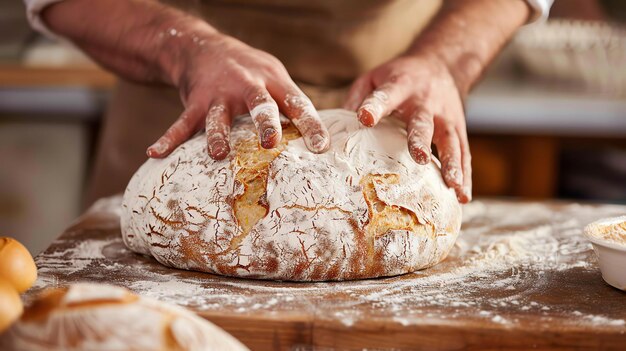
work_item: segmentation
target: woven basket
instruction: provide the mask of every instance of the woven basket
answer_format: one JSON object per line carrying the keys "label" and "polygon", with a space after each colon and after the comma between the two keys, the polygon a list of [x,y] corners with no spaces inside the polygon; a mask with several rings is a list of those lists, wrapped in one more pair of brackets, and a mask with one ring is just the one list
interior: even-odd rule
{"label": "woven basket", "polygon": [[551,20],[544,23],[535,24],[521,30],[514,40],[514,52],[520,64],[532,75],[546,79],[570,82],[584,86],[591,89],[615,93],[619,95],[626,95],[626,28],[601,22],[568,20]]}

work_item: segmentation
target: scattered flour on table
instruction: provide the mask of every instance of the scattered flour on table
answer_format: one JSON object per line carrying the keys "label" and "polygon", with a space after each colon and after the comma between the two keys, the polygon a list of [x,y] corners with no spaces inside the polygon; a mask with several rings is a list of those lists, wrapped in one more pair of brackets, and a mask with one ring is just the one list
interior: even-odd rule
{"label": "scattered flour on table", "polygon": [[[40,277],[35,288],[58,284],[61,276],[72,277],[78,272],[94,281],[103,280],[125,286],[142,295],[209,312],[214,311],[239,314],[314,312],[340,321],[349,327],[364,317],[357,306],[367,306],[368,318],[375,315],[406,325],[428,321],[453,323],[456,317],[471,317],[506,326],[519,322],[503,312],[516,311],[515,315],[541,315],[538,324],[549,324],[553,316],[571,316],[571,324],[625,327],[625,319],[594,314],[592,309],[585,312],[547,306],[540,301],[541,291],[555,283],[553,277],[565,275],[569,269],[597,270],[597,265],[589,244],[582,234],[583,225],[598,218],[625,211],[622,206],[604,206],[599,210],[592,206],[569,205],[555,212],[541,204],[519,205],[476,201],[464,207],[464,223],[461,235],[448,259],[435,267],[399,277],[348,282],[308,283],[287,283],[220,278],[208,275],[206,280],[186,276],[186,272],[166,269],[156,271],[148,259],[123,261],[132,253],[124,247],[120,238],[114,237],[103,240],[86,240],[73,247],[39,256]],[[101,273],[88,274],[94,265],[105,268],[111,275],[104,278]],[[330,295],[346,296],[338,303],[326,298]],[[476,298],[487,290],[489,297]]]}
{"label": "scattered flour on table", "polygon": [[95,261],[101,259],[106,259],[102,252],[104,247],[112,243],[108,241],[92,240],[87,240],[79,243],[74,247],[69,248],[65,250],[39,255],[36,260],[39,276],[43,273],[50,272],[61,271],[68,274],[79,272],[86,268]]}
{"label": "scattered flour on table", "polygon": [[594,324],[604,324],[614,326],[626,326],[626,320],[622,319],[621,320],[617,319],[611,319],[601,316],[584,316],[583,318],[589,320]]}

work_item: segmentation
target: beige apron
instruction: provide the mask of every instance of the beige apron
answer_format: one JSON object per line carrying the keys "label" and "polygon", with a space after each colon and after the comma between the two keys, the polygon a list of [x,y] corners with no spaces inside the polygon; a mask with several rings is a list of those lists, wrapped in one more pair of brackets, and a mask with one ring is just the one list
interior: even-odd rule
{"label": "beige apron", "polygon": [[[313,101],[318,109],[340,107],[350,83],[359,75],[405,51],[415,37],[439,8],[441,0],[319,0],[315,1],[297,0],[168,0],[164,2],[202,17],[222,32],[235,37],[257,48],[273,54],[284,64],[292,77]],[[100,197],[122,192],[133,173],[146,160],[145,149],[166,130],[182,111],[182,105],[177,92],[173,88],[142,85],[120,81],[114,92],[102,125],[95,162],[86,195],[86,206]]]}

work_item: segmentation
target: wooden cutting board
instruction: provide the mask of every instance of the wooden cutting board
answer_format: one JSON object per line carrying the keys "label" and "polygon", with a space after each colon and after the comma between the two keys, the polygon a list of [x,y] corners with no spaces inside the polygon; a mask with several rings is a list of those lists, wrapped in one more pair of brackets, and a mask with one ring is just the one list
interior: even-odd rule
{"label": "wooden cutting board", "polygon": [[83,281],[108,283],[127,287],[140,294],[185,306],[225,329],[254,350],[380,350],[537,349],[544,350],[601,349],[626,350],[626,294],[603,283],[592,248],[581,235],[584,225],[598,218],[626,214],[626,206],[492,201],[475,201],[465,207],[462,233],[454,250],[444,262],[430,269],[398,277],[351,282],[297,283],[253,281],[166,268],[150,258],[135,254],[126,249],[120,236],[118,212],[120,197],[100,201],[36,259],[40,274],[36,286],[26,295],[27,301],[43,288]]}

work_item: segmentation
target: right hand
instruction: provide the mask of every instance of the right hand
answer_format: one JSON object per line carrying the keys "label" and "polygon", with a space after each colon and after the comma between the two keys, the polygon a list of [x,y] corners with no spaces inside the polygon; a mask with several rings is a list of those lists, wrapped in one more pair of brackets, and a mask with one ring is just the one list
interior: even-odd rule
{"label": "right hand", "polygon": [[408,151],[417,164],[428,165],[432,157],[431,144],[436,145],[441,164],[441,172],[446,185],[455,190],[458,199],[462,204],[471,201],[472,177],[471,158],[462,101],[453,77],[445,64],[437,56],[421,53],[413,53],[394,58],[366,73],[355,81],[349,93],[345,108],[355,111],[360,122],[369,127],[376,125],[381,119],[390,115],[395,115],[406,122]]}
{"label": "right hand", "polygon": [[201,38],[195,37],[177,52],[176,64],[170,69],[172,82],[178,87],[185,109],[178,119],[147,151],[148,157],[163,158],[201,129],[206,128],[207,149],[210,156],[217,160],[224,159],[230,151],[229,136],[232,117],[249,112],[257,129],[261,147],[268,149],[273,148],[281,141],[282,133],[279,117],[279,111],[289,118],[302,135],[309,150],[320,154],[328,149],[330,140],[329,135],[310,99],[297,87],[280,61],[270,54],[253,48],[233,38],[217,33]]}

